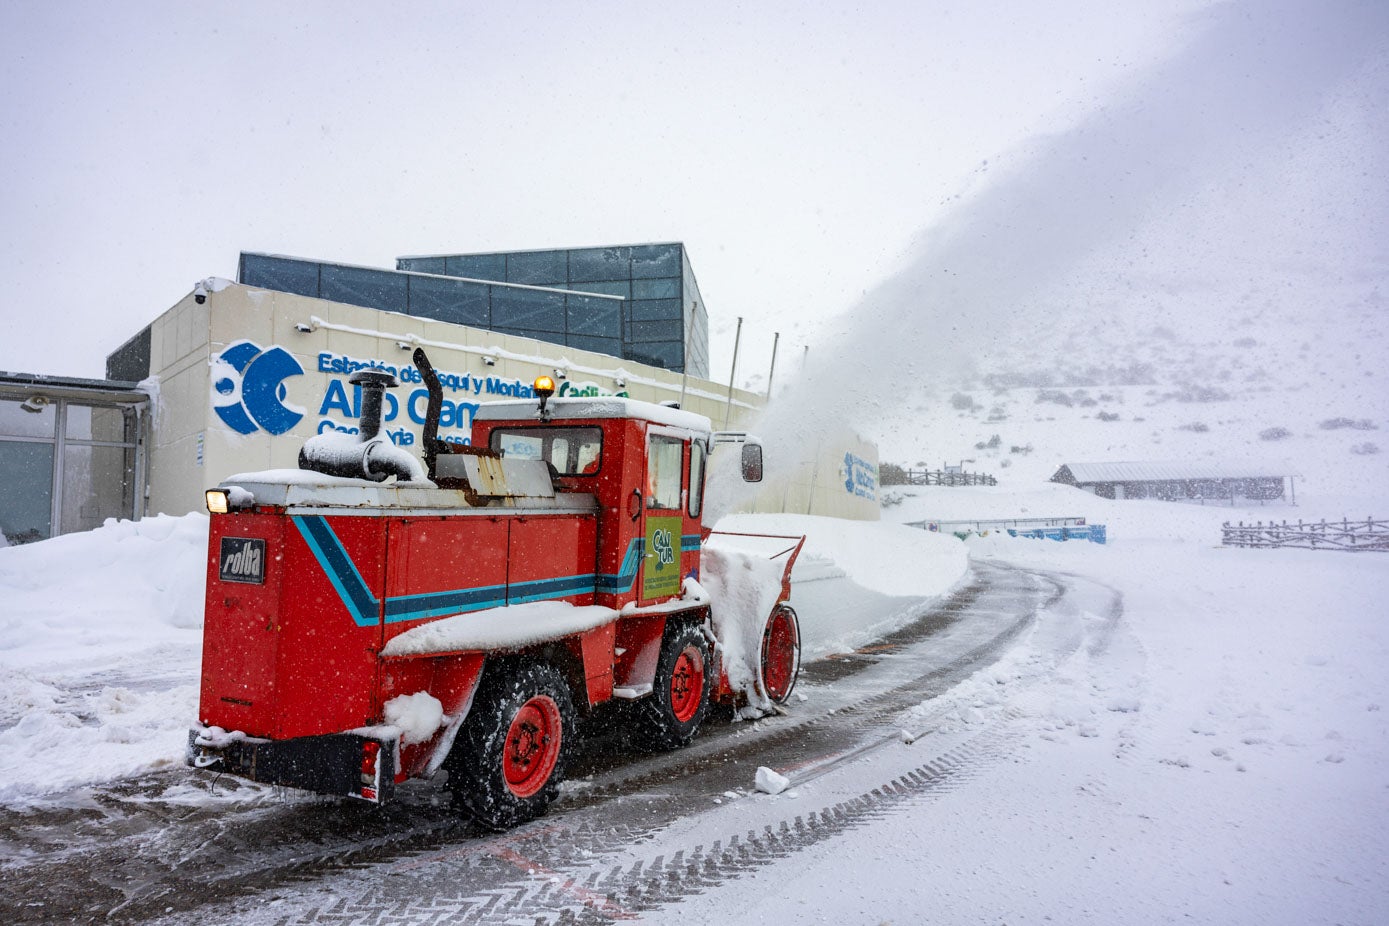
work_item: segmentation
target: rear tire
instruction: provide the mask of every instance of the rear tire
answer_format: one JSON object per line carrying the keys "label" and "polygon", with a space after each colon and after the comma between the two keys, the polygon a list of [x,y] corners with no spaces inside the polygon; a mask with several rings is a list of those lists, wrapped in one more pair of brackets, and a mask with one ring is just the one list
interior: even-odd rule
{"label": "rear tire", "polygon": [[572,743],[576,719],[568,687],[558,669],[546,663],[508,661],[489,667],[449,758],[450,787],[456,804],[485,826],[496,829],[507,829],[543,815],[557,794]]}
{"label": "rear tire", "polygon": [[638,747],[651,751],[666,751],[683,747],[693,739],[708,710],[712,688],[713,661],[706,638],[698,626],[683,624],[668,630],[661,647],[651,695],[634,703],[634,736]]}

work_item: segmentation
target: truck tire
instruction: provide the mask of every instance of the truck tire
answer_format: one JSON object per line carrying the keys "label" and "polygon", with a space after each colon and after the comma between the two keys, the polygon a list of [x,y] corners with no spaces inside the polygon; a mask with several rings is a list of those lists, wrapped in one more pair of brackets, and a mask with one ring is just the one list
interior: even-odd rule
{"label": "truck tire", "polygon": [[798,617],[790,605],[782,604],[776,607],[765,626],[761,650],[761,666],[763,689],[770,700],[776,704],[785,704],[789,699],[797,682],[801,661],[801,641]]}
{"label": "truck tire", "polygon": [[651,695],[634,703],[634,737],[636,746],[651,751],[673,750],[687,745],[695,735],[707,712],[712,690],[713,664],[707,640],[698,626],[681,624],[668,629],[659,656]]}
{"label": "truck tire", "polygon": [[548,663],[507,661],[489,667],[449,758],[449,780],[455,804],[484,826],[504,830],[541,816],[555,797],[571,750],[576,718],[568,686],[558,669]]}

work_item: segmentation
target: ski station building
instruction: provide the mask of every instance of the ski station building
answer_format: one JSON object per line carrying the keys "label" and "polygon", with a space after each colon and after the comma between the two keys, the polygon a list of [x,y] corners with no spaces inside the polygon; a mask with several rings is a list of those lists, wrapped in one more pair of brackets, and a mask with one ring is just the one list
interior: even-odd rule
{"label": "ski station building", "polygon": [[[202,510],[204,491],[235,473],[297,467],[297,453],[307,437],[330,431],[355,432],[362,396],[347,378],[360,368],[391,372],[401,385],[388,391],[382,430],[401,448],[419,445],[427,394],[411,358],[416,346],[426,349],[446,391],[439,437],[465,443],[480,402],[531,396],[535,376],[552,375],[562,396],[625,396],[652,402],[672,402],[710,418],[716,429],[747,429],[766,397],[710,380],[708,317],[685,247],[671,243],[400,258],[391,270],[254,253],[240,255],[237,281],[207,279],[108,356],[104,381],[0,372],[0,465],[10,476],[0,486],[0,528],[7,543],[20,543],[99,526],[105,519]],[[848,431],[824,436],[818,461],[763,490],[751,509],[877,519],[877,449]],[[807,433],[824,429],[822,422],[806,422]],[[775,468],[776,449],[768,447],[768,464]]]}

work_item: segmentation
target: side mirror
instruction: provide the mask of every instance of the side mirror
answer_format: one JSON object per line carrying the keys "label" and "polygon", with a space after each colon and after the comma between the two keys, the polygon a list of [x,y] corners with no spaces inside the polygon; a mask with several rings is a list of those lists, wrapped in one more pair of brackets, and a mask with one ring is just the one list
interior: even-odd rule
{"label": "side mirror", "polygon": [[761,444],[750,442],[744,442],[741,449],[741,465],[742,477],[745,482],[754,483],[761,482],[763,478],[763,453]]}

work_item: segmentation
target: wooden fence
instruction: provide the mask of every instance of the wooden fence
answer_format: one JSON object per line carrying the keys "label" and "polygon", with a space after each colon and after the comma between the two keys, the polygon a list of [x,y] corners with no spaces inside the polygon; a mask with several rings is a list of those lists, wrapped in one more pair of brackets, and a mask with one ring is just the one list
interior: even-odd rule
{"label": "wooden fence", "polygon": [[947,486],[951,487],[968,486],[994,486],[998,483],[995,477],[987,474],[946,471],[941,470],[931,471],[903,470],[907,485],[918,486]]}
{"label": "wooden fence", "polygon": [[1325,521],[1310,523],[1273,522],[1235,525],[1225,522],[1222,527],[1222,544],[1226,546],[1257,548],[1291,548],[1389,552],[1389,521],[1368,519],[1361,521]]}

